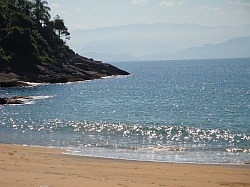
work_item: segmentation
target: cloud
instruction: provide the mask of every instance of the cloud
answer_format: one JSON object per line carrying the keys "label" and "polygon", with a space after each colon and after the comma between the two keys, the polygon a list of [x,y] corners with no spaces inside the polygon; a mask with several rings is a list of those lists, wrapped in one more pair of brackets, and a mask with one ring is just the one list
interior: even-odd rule
{"label": "cloud", "polygon": [[221,9],[216,7],[217,8],[213,8],[206,5],[202,5],[198,10],[200,12],[207,12],[211,13],[215,15],[224,15],[227,13]]}
{"label": "cloud", "polygon": [[231,1],[230,4],[238,6],[246,7],[250,7],[250,2],[246,2],[236,1]]}
{"label": "cloud", "polygon": [[211,8],[206,5],[202,5],[198,10],[200,12],[212,11],[211,10]]}
{"label": "cloud", "polygon": [[56,3],[52,3],[51,7],[54,8],[60,8],[61,7],[60,4]]}
{"label": "cloud", "polygon": [[169,7],[167,8],[180,6],[187,4],[183,1],[181,1],[177,2],[165,0],[166,1],[161,1],[158,5],[161,7]]}
{"label": "cloud", "polygon": [[177,6],[181,6],[187,4],[183,1],[181,1],[177,3]]}
{"label": "cloud", "polygon": [[150,1],[148,0],[132,0],[131,3],[131,4],[136,5],[144,5],[148,3]]}
{"label": "cloud", "polygon": [[176,6],[175,5],[175,3],[171,1],[163,1],[159,3],[159,6],[172,7]]}

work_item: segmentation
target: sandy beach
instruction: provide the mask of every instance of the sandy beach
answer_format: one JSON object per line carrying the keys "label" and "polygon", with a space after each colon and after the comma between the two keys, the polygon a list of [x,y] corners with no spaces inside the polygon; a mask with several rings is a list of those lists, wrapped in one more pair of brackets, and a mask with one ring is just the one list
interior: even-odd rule
{"label": "sandy beach", "polygon": [[224,186],[235,187],[243,186],[245,187],[250,186],[250,165],[238,166],[212,165],[182,164],[147,162],[130,161],[107,159],[85,157],[62,154],[65,150],[22,146],[0,144],[0,176],[1,186],[8,187],[83,187],[134,187],[132,186],[141,187],[171,186],[182,187],[211,187]]}

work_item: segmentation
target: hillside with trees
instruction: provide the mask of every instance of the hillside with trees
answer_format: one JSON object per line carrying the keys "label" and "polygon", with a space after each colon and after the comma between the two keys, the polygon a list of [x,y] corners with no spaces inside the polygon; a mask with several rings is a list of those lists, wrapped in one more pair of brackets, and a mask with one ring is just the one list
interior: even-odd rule
{"label": "hillside with trees", "polygon": [[38,0],[28,1],[30,0],[0,0],[0,85],[4,86],[14,84],[13,82],[23,81],[42,82],[65,82],[99,78],[103,76],[122,74],[129,74],[113,66],[89,59],[78,55],[66,45],[66,41],[70,39],[70,34],[61,17],[57,16],[55,18],[51,18],[50,9],[46,1]]}

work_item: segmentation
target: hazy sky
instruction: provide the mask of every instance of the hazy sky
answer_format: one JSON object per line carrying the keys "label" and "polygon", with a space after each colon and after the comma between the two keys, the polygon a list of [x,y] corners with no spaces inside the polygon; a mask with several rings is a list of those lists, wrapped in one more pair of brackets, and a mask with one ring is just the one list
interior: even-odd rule
{"label": "hazy sky", "polygon": [[250,0],[47,0],[52,10],[51,13],[53,17],[58,14],[60,16],[65,20],[65,24],[69,27],[70,30],[79,29],[87,29],[130,24],[139,23],[195,23],[210,26],[227,25],[231,25],[235,26],[245,24],[250,24]]}

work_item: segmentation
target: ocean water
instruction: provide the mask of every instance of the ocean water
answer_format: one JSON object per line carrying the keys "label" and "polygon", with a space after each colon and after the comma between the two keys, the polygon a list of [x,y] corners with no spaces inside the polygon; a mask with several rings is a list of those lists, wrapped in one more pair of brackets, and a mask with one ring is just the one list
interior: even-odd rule
{"label": "ocean water", "polygon": [[89,81],[64,84],[46,84],[23,88],[0,88],[0,96],[4,97],[19,96],[32,96],[33,99],[28,100],[26,104],[20,105],[0,105],[0,143],[16,144],[64,148],[68,150],[67,154],[132,160],[166,162],[192,163],[229,164],[242,164],[250,161],[250,58],[245,59],[238,59],[163,61],[131,62],[114,62],[113,64],[131,73],[129,76],[121,76]]}

